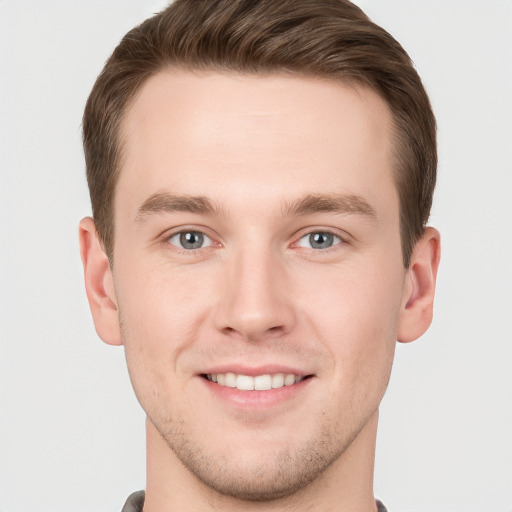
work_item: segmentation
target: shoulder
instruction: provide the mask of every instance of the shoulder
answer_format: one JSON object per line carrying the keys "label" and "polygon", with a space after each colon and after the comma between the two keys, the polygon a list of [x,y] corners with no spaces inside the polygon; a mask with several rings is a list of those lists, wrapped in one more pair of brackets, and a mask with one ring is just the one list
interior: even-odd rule
{"label": "shoulder", "polygon": [[380,501],[378,500],[376,501],[377,507],[378,512],[387,512],[387,510],[383,503]]}
{"label": "shoulder", "polygon": [[142,512],[144,503],[145,495],[145,491],[138,491],[131,494],[128,498],[121,512]]}

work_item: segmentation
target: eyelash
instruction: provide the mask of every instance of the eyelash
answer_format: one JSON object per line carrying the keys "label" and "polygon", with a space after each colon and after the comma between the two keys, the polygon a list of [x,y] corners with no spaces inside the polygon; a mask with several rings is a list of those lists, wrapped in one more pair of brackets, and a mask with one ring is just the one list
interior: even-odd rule
{"label": "eyelash", "polygon": [[[194,254],[198,251],[206,249],[210,249],[216,246],[220,248],[221,244],[214,241],[213,238],[208,235],[200,229],[182,229],[182,230],[174,232],[167,234],[163,237],[163,243],[167,245],[172,245],[174,249],[181,253],[189,255]],[[182,246],[173,243],[170,241],[174,238],[179,237],[178,240],[184,235],[188,235],[189,234],[194,234],[202,236],[208,243],[208,245],[190,249],[185,248]]]}
{"label": "eyelash", "polygon": [[[214,241],[214,239],[199,229],[182,229],[182,230],[165,235],[163,242],[168,245],[172,245],[175,249],[181,253],[190,255],[195,253],[198,251],[215,247],[221,247],[220,243]],[[299,237],[292,245],[292,247],[300,247],[309,251],[320,253],[324,253],[334,249],[338,246],[347,244],[347,241],[341,236],[327,229],[326,230],[319,229],[306,232]],[[194,234],[202,236],[208,243],[208,245],[195,248],[188,249],[171,242],[173,238],[179,237],[178,239],[187,234]],[[326,235],[333,238],[333,244],[325,248],[320,248],[308,247],[299,244],[303,240],[309,238],[310,242],[313,235]]]}
{"label": "eyelash", "polygon": [[[340,235],[328,230],[313,230],[315,231],[310,231],[301,236],[298,240],[294,245],[300,247],[313,251],[318,252],[326,252],[335,248],[340,245],[346,243],[344,239]],[[333,243],[329,247],[323,248],[306,247],[300,244],[301,240],[309,239],[311,244],[311,238],[315,235],[321,235],[325,238],[326,235],[331,238]]]}

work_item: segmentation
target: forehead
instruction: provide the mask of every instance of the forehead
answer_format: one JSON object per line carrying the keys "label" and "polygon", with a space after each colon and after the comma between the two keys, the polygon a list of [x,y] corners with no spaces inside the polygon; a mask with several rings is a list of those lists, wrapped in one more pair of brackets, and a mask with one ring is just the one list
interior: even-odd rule
{"label": "forehead", "polygon": [[385,102],[369,88],[354,86],[295,76],[263,76],[214,73],[196,73],[171,70],[159,73],[149,79],[129,109],[121,127],[121,138],[123,145],[121,172],[116,193],[116,203],[129,201],[131,211],[151,194],[163,191],[191,195],[212,195],[218,200],[244,203],[245,199],[259,194],[269,202],[286,194],[292,199],[308,193],[348,193],[361,195],[375,201],[385,193],[394,194],[392,175],[391,115]]}

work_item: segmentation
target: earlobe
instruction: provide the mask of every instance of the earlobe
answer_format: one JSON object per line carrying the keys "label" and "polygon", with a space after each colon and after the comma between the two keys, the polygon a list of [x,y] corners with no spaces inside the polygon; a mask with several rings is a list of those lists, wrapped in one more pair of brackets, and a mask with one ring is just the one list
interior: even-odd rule
{"label": "earlobe", "polygon": [[406,277],[398,327],[397,339],[401,342],[409,342],[418,338],[427,330],[431,323],[433,314],[433,304],[437,274],[440,258],[440,234],[435,228],[427,227],[424,234],[414,247],[410,265]]}
{"label": "earlobe", "polygon": [[84,275],[86,291],[96,330],[99,336],[105,343],[113,345],[121,345],[122,341],[117,303],[110,264],[107,256],[104,251],[92,218],[88,217],[81,220],[79,227],[79,237],[81,258],[84,268]]}

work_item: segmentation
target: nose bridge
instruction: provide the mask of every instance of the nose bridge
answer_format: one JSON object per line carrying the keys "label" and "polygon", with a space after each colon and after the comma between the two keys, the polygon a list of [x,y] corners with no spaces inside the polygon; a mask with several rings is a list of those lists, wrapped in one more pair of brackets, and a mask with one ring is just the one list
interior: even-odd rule
{"label": "nose bridge", "polygon": [[225,332],[236,333],[246,339],[251,340],[259,340],[271,334],[276,337],[289,331],[294,321],[294,317],[291,298],[286,292],[287,275],[284,262],[282,258],[277,251],[273,251],[269,244],[253,242],[245,245],[231,255],[227,264],[230,270],[226,273],[228,277],[222,284],[223,289],[220,294],[220,302],[217,314],[217,326]]}

